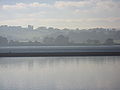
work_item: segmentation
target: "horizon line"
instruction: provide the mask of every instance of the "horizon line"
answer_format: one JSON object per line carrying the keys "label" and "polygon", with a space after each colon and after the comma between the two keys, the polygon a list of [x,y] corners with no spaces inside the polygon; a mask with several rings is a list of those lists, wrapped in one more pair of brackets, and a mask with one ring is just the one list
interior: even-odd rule
{"label": "horizon line", "polygon": [[79,29],[77,30],[82,30],[87,29],[85,30],[94,29],[114,29],[119,30],[120,28],[110,27],[98,27],[84,28],[77,28],[79,27],[73,28],[68,28],[66,27],[60,28],[52,26],[48,26],[40,25],[42,26],[37,26],[30,24],[24,25],[12,25],[2,24],[4,25],[0,25],[0,27],[3,26],[11,27],[15,27],[28,28],[29,25],[34,27],[33,28],[33,30],[35,26],[35,30],[36,29],[40,27],[44,27],[48,29],[50,28],[63,30],[64,29],[75,30]]}

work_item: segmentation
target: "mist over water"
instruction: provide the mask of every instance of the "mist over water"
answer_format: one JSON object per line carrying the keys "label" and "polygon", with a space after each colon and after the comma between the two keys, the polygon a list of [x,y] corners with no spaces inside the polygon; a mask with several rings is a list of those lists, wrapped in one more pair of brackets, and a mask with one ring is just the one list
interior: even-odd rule
{"label": "mist over water", "polygon": [[13,57],[5,58],[7,57],[2,58],[1,56],[0,61],[0,90],[120,90],[120,64],[120,56],[101,56],[103,57],[95,56],[97,57],[92,56],[90,57]]}

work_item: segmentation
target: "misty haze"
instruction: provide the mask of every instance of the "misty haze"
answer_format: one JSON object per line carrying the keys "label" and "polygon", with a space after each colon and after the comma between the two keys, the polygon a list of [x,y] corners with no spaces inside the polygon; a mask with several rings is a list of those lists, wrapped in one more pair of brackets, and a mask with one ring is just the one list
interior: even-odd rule
{"label": "misty haze", "polygon": [[120,90],[120,0],[0,0],[0,90]]}
{"label": "misty haze", "polygon": [[116,29],[99,28],[85,29],[78,29],[80,28],[74,29],[66,29],[68,28],[61,29],[50,27],[39,27],[34,29],[34,27],[30,25],[28,25],[28,27],[16,26],[11,26],[3,25],[1,26],[0,27],[0,46],[32,46],[42,46],[46,45],[61,46],[61,45],[65,46],[69,45],[68,46],[72,45],[73,46],[78,45],[76,46],[83,45],[119,45],[120,43],[120,30]]}

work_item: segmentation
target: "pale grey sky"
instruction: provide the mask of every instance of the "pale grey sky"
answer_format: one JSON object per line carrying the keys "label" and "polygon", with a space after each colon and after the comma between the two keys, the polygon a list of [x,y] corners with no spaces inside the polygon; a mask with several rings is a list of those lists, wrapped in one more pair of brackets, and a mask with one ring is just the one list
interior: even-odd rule
{"label": "pale grey sky", "polygon": [[29,24],[36,26],[34,27],[43,26],[51,26],[59,28],[92,28],[96,27],[115,28],[120,28],[120,0],[0,0],[0,25],[18,25],[25,26]]}

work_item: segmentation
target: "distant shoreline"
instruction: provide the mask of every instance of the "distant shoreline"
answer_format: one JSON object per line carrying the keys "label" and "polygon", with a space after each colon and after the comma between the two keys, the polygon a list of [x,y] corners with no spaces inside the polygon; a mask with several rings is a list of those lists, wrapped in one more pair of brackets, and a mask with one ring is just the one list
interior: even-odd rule
{"label": "distant shoreline", "polygon": [[50,47],[52,46],[48,47],[44,46],[45,47],[35,47],[37,46],[33,47],[30,46],[26,47],[1,47],[0,50],[0,57],[32,57],[47,56],[120,56],[120,46],[77,46],[79,47],[73,46],[69,47],[65,46],[59,46],[55,47],[55,46]]}
{"label": "distant shoreline", "polygon": [[0,57],[45,57],[50,56],[48,57],[53,56],[120,56],[120,52],[58,52],[54,53],[56,52],[51,53],[53,52],[44,53],[40,52],[42,53],[0,53]]}

